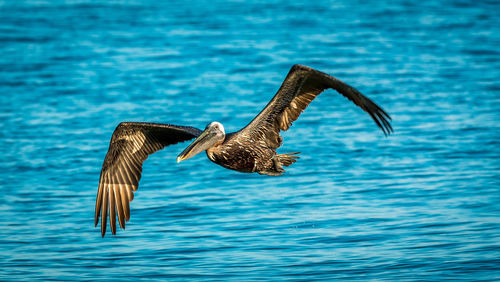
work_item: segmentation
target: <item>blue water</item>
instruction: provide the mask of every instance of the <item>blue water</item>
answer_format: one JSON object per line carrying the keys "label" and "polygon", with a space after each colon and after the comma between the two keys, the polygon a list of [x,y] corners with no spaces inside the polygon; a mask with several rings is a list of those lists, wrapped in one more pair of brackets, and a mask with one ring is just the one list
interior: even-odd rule
{"label": "blue water", "polygon": [[[232,280],[436,280],[447,279],[500,280],[500,26],[498,1],[392,1],[387,7],[374,1],[275,1],[248,2],[180,1],[108,1],[11,1],[0,1],[0,188],[0,280],[123,280],[127,279]],[[273,96],[292,64],[304,64],[331,74],[351,84],[385,108],[393,118],[394,135],[386,139],[367,114],[331,90],[320,95],[284,135],[285,141],[279,152],[302,152],[301,157],[281,178],[239,173],[212,164],[203,154],[177,165],[176,157],[188,144],[177,144],[151,156],[144,164],[143,177],[131,207],[131,218],[126,230],[101,238],[99,229],[93,226],[94,205],[100,170],[113,130],[120,121],[161,122],[202,127],[212,120],[221,121],[229,132],[245,126]]]}

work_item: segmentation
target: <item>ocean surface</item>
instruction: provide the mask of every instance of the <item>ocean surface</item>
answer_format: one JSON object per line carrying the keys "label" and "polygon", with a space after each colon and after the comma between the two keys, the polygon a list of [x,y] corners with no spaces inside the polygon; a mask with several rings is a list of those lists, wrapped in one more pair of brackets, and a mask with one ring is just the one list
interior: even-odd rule
{"label": "ocean surface", "polygon": [[[500,280],[500,1],[391,1],[390,6],[374,1],[11,1],[0,1],[0,281],[27,280],[176,280],[291,281],[372,280]],[[152,155],[144,164],[143,176],[131,207],[131,218],[125,229],[101,238],[100,229],[94,227],[94,206],[100,172],[112,132],[120,121],[162,122],[204,128],[209,121],[220,121],[230,133],[244,127],[272,98],[292,65],[299,62],[336,76],[356,88],[382,106],[392,116],[395,133],[386,139],[367,114],[330,89],[318,97],[286,133],[280,152],[301,152],[301,159],[279,177],[239,173],[211,163],[204,154],[177,164],[176,157],[188,144],[176,144]]]}

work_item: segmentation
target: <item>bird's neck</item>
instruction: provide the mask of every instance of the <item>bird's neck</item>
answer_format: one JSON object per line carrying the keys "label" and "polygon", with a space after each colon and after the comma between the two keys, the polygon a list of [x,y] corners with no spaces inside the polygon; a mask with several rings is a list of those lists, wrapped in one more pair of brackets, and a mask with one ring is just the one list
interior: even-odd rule
{"label": "bird's neck", "polygon": [[220,145],[216,146],[214,146],[206,150],[207,157],[211,160],[211,161],[216,162],[216,155],[220,150]]}
{"label": "bird's neck", "polygon": [[207,150],[206,153],[208,158],[213,162],[215,162],[215,157],[214,152]]}
{"label": "bird's neck", "polygon": [[222,149],[224,142],[228,140],[228,138],[231,134],[229,135],[225,135],[223,139],[214,144],[213,146],[206,150],[207,157],[211,160],[211,161],[216,162],[216,154],[220,153]]}

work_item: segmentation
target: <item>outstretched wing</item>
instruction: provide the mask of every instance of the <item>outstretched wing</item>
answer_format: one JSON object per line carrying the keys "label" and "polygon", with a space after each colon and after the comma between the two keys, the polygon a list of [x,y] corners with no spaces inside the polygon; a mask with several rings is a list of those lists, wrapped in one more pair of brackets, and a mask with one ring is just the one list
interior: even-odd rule
{"label": "outstretched wing", "polygon": [[99,219],[101,215],[101,233],[104,237],[106,230],[106,224],[108,209],[109,213],[111,232],[116,235],[116,214],[121,228],[125,228],[125,221],[128,221],[130,217],[130,210],[129,203],[134,197],[133,192],[137,190],[139,181],[141,177],[142,165],[149,155],[169,145],[195,138],[202,132],[198,129],[193,127],[178,126],[165,124],[124,122],[119,124],[112,135],[108,151],[105,158],[101,172],[97,195],[95,211],[95,225],[97,226]]}
{"label": "outstretched wing", "polygon": [[255,140],[263,141],[271,148],[275,149],[279,147],[282,140],[279,134],[280,130],[286,131],[305,109],[310,103],[316,97],[325,90],[330,88],[335,90],[350,100],[370,115],[377,125],[381,128],[385,135],[390,134],[393,130],[389,122],[392,118],[380,107],[353,87],[329,75],[311,68],[301,65],[294,65],[291,69],[277,93],[264,109],[244,128],[239,131],[240,136],[247,136]]}

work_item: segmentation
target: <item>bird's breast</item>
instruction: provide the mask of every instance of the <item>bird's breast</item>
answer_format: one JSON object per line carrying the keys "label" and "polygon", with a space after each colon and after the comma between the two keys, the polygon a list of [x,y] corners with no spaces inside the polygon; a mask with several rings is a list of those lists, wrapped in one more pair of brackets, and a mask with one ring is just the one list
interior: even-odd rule
{"label": "bird's breast", "polygon": [[226,168],[227,168],[243,172],[254,172],[255,168],[256,160],[256,155],[250,147],[239,146],[235,146],[231,145],[221,146],[214,150],[207,150],[207,155],[210,160]]}

